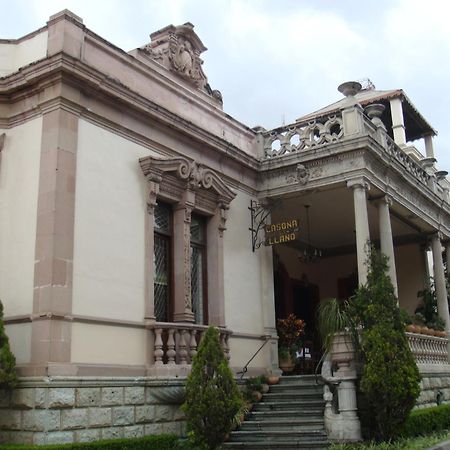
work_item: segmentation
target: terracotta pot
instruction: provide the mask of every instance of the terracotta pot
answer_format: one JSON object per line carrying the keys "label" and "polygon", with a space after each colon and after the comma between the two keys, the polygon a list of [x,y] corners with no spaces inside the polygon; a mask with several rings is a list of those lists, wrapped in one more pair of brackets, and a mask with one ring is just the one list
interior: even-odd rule
{"label": "terracotta pot", "polygon": [[261,385],[261,392],[264,394],[268,393],[270,388],[268,384],[265,383]]}
{"label": "terracotta pot", "polygon": [[428,327],[424,326],[423,325],[420,329],[420,333],[423,334],[427,335],[428,333],[428,329],[429,331]]}
{"label": "terracotta pot", "polygon": [[267,377],[267,383],[269,386],[272,385],[278,384],[279,380],[279,377],[274,375],[271,375]]}
{"label": "terracotta pot", "polygon": [[406,326],[406,331],[409,332],[413,333],[417,333],[417,326],[413,324],[410,324]]}
{"label": "terracotta pot", "polygon": [[261,401],[262,397],[262,393],[258,391],[253,391],[251,395],[252,399],[256,402],[257,402]]}
{"label": "terracotta pot", "polygon": [[442,330],[440,331],[439,332],[439,337],[446,338],[447,336],[447,335],[446,331]]}
{"label": "terracotta pot", "polygon": [[439,331],[441,330],[433,330],[433,335],[437,337],[439,337],[441,332]]}
{"label": "terracotta pot", "polygon": [[289,373],[292,372],[295,366],[295,365],[290,354],[287,357],[283,358],[279,358],[279,366],[281,370],[285,373]]}

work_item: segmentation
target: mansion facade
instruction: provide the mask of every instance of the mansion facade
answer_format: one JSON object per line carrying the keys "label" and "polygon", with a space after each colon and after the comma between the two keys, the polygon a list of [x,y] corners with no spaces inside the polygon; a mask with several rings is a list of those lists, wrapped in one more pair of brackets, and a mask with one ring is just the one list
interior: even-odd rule
{"label": "mansion facade", "polygon": [[[88,29],[78,16],[66,10],[51,17],[44,27],[17,40],[0,40],[0,298],[4,305],[4,320],[21,379],[19,390],[1,400],[0,441],[46,443],[183,431],[182,417],[176,405],[201,334],[209,324],[219,327],[222,344],[234,372],[279,374],[276,320],[293,313],[305,320],[311,349],[319,354],[314,322],[317,303],[329,297],[347,298],[367,279],[366,241],[374,241],[389,258],[389,270],[401,307],[412,314],[420,302],[416,295],[433,275],[441,318],[450,332],[443,253],[450,253],[450,187],[444,171],[437,171],[433,150],[434,130],[402,90],[381,91],[352,82],[341,85],[342,100],[273,130],[248,127],[224,113],[221,93],[209,85],[200,56],[206,49],[190,23],[167,27],[152,34],[150,43],[126,53]],[[419,366],[428,386],[423,385],[422,403],[432,403],[436,378],[450,401],[450,375],[446,338],[411,336]],[[423,138],[427,155],[422,155],[410,142]]]}

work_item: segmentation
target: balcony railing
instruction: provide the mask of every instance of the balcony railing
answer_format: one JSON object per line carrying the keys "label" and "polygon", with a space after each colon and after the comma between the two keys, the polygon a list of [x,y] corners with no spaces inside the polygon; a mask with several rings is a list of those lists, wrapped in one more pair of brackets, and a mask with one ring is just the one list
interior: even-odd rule
{"label": "balcony railing", "polygon": [[442,364],[446,365],[449,363],[448,356],[448,345],[449,339],[445,338],[407,332],[406,334],[408,339],[409,345],[417,364],[432,364],[437,365]]}
{"label": "balcony railing", "polygon": [[[197,353],[197,349],[202,335],[208,327],[206,326],[187,323],[175,323],[157,322],[150,325],[149,328],[153,334],[153,354],[154,366],[159,367],[168,366],[166,367],[183,366],[190,365],[193,358]],[[230,330],[219,328],[220,342],[228,361],[230,358],[229,338],[231,334]]]}
{"label": "balcony railing", "polygon": [[341,139],[344,134],[341,115],[335,114],[304,122],[298,122],[285,126],[274,129],[264,133],[264,150],[266,158],[272,158],[286,154],[308,149],[337,141]]}
{"label": "balcony railing", "polygon": [[[428,186],[431,177],[420,164],[395,143],[385,130],[376,127],[366,115],[361,110],[354,110],[351,116],[347,116],[347,122],[351,125],[344,125],[342,111],[313,119],[309,121],[298,122],[267,131],[263,133],[264,143],[264,158],[269,159],[328,145],[342,140],[348,137],[353,138],[358,134],[364,136],[370,136],[383,146],[383,150],[394,160],[403,166],[404,170],[412,175],[420,182]],[[355,133],[356,128],[360,130]]]}

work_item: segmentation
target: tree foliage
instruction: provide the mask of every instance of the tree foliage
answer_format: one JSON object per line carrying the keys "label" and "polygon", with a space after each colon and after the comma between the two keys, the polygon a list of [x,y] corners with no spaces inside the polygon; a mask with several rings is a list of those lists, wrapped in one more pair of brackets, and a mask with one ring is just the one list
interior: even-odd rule
{"label": "tree foliage", "polygon": [[243,400],[220,344],[218,330],[213,327],[209,327],[203,336],[199,345],[197,354],[192,360],[192,370],[186,382],[186,399],[183,407],[186,417],[188,430],[196,449],[212,450],[218,447],[223,441],[231,429],[233,419],[243,405]]}
{"label": "tree foliage", "polygon": [[0,389],[10,389],[14,387],[17,383],[17,378],[15,368],[15,358],[13,354],[10,349],[8,336],[6,334],[3,321],[3,305],[0,300]]}
{"label": "tree foliage", "polygon": [[367,283],[359,288],[351,303],[358,321],[361,325],[361,332],[360,349],[363,362],[363,372],[360,384],[361,390],[365,395],[372,414],[375,437],[383,440],[390,439],[399,433],[403,424],[411,411],[420,392],[420,375],[409,347],[405,333],[405,325],[398,307],[392,283],[387,273],[387,257],[372,249],[368,258],[369,270]]}

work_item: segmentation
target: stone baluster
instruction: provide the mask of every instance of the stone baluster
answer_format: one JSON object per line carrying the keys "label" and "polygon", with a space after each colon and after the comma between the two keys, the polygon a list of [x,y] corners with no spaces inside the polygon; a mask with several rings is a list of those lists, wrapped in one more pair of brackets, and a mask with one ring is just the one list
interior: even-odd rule
{"label": "stone baluster", "polygon": [[175,363],[176,352],[175,349],[175,344],[174,335],[175,331],[173,328],[169,328],[168,331],[167,348],[167,352],[166,352],[168,360],[167,364],[172,365],[176,364]]}
{"label": "stone baluster", "polygon": [[191,362],[197,353],[197,342],[196,340],[197,330],[193,329],[191,330],[190,341],[190,347],[189,354]]}
{"label": "stone baluster", "polygon": [[155,348],[154,353],[155,361],[155,365],[163,365],[163,359],[164,353],[163,349],[162,330],[161,328],[156,328],[155,331],[155,345],[154,343]]}
{"label": "stone baluster", "polygon": [[179,335],[179,343],[178,347],[179,347],[178,353],[180,361],[180,365],[186,365],[187,363],[187,358],[188,354],[187,349],[186,339],[185,334],[186,336],[187,330],[185,329],[181,329]]}

